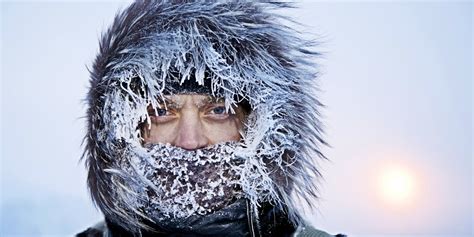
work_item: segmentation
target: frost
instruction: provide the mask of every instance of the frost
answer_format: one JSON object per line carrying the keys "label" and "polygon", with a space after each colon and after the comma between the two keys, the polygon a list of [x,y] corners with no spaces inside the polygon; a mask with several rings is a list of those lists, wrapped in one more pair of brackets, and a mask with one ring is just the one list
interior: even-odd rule
{"label": "frost", "polygon": [[[100,54],[95,62],[89,98],[89,128],[86,153],[90,175],[89,185],[94,199],[106,216],[132,230],[142,226],[141,219],[171,218],[207,214],[227,204],[231,198],[247,198],[255,209],[262,202],[269,202],[286,211],[292,221],[297,223],[302,220],[293,195],[307,201],[316,196],[316,185],[311,176],[319,174],[314,159],[322,156],[319,146],[324,144],[318,109],[322,105],[315,96],[315,80],[317,68],[313,60],[316,53],[308,48],[314,43],[298,37],[298,33],[281,24],[282,17],[271,11],[286,4],[263,1],[195,2],[174,6],[174,1],[138,1],[117,16],[113,26],[103,37]],[[212,96],[224,98],[227,111],[244,99],[252,108],[239,143],[221,144],[195,151],[187,151],[164,144],[143,147],[139,127],[150,122],[147,107],[160,108],[159,102],[164,96],[179,93],[179,84],[192,79],[201,85],[209,82]]]}
{"label": "frost", "polygon": [[121,174],[122,183],[116,193],[116,199],[121,200],[127,200],[128,207],[124,208],[141,212],[154,221],[160,221],[179,218],[186,218],[192,215],[204,215],[221,209],[237,199],[244,197],[256,201],[263,201],[277,197],[268,194],[275,194],[274,184],[271,180],[270,173],[258,159],[243,156],[235,152],[241,144],[234,142],[227,142],[218,144],[202,149],[191,151],[165,144],[153,144],[142,147],[128,146],[122,157],[116,161],[120,170],[109,172],[115,174]]}

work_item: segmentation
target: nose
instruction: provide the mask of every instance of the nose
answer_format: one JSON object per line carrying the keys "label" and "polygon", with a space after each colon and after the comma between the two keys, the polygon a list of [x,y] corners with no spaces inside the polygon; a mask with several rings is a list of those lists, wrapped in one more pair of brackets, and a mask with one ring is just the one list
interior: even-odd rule
{"label": "nose", "polygon": [[198,113],[191,111],[183,111],[181,115],[180,120],[178,125],[177,134],[173,145],[188,150],[192,150],[199,149],[205,147],[209,144],[209,139],[205,136],[200,119]]}

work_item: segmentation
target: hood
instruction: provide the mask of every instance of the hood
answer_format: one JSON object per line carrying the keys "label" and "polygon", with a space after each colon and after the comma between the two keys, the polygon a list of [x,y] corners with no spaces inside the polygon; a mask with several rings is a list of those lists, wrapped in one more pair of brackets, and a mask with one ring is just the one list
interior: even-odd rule
{"label": "hood", "polygon": [[306,40],[296,31],[290,28],[291,21],[275,12],[292,6],[286,3],[274,2],[236,1],[137,1],[117,14],[111,26],[101,37],[99,51],[91,70],[90,88],[87,97],[87,131],[84,157],[88,171],[88,184],[93,200],[107,218],[130,229],[144,227],[140,219],[147,215],[134,205],[135,190],[130,188],[124,174],[124,163],[134,159],[133,154],[143,155],[138,125],[149,120],[147,106],[158,107],[157,100],[187,82],[192,81],[207,88],[209,94],[224,98],[227,109],[232,110],[232,106],[244,101],[252,107],[242,138],[235,150],[235,156],[239,158],[240,185],[245,197],[256,209],[263,203],[269,203],[280,208],[294,224],[302,223],[301,200],[313,207],[317,197],[317,181],[319,176],[317,160],[325,157],[321,152],[321,147],[326,144],[322,137],[322,126],[320,120],[320,110],[323,106],[317,98],[317,80],[318,68],[314,60],[319,54],[313,50],[316,42]]}

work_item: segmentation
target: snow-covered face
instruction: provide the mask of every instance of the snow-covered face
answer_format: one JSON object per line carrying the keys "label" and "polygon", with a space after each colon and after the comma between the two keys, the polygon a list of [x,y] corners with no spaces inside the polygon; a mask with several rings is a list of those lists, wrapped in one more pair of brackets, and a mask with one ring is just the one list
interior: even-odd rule
{"label": "snow-covered face", "polygon": [[150,105],[148,111],[150,118],[150,123],[145,123],[142,128],[142,135],[145,144],[168,144],[188,150],[194,150],[224,142],[234,141],[238,141],[241,137],[240,133],[243,126],[244,113],[241,107],[234,108],[234,114],[226,110],[223,99],[201,94],[180,94],[176,95],[165,96],[165,101],[160,104],[160,108],[153,109]]}
{"label": "snow-covered face", "polygon": [[182,228],[187,226],[197,216],[207,215],[228,205],[243,196],[240,179],[240,174],[244,168],[242,159],[235,156],[236,142],[224,142],[201,149],[188,150],[166,144],[146,144],[142,152],[129,154],[130,160],[121,160],[121,166],[130,177],[129,181],[125,185],[133,190],[134,194],[131,199],[122,199],[132,201],[147,218],[164,227]]}
{"label": "snow-covered face", "polygon": [[143,148],[142,152],[125,155],[131,159],[122,159],[119,165],[131,176],[131,180],[141,180],[136,183],[132,181],[126,185],[130,187],[137,193],[138,206],[148,218],[165,227],[178,225],[187,226],[187,218],[194,215],[205,215],[225,207],[235,200],[242,197],[239,174],[243,164],[242,160],[233,155],[240,139],[245,116],[244,109],[239,106],[233,108],[233,112],[226,110],[224,99],[202,94],[180,94],[165,96],[158,108],[148,107],[149,122],[141,124],[141,132],[143,140]]}
{"label": "snow-covered face", "polygon": [[124,159],[120,165],[133,179],[145,181],[133,184],[134,182],[128,184],[137,194],[138,206],[148,218],[166,227],[179,225],[187,226],[187,218],[193,215],[206,215],[222,208],[242,196],[239,180],[239,172],[242,167],[242,161],[235,157],[234,153],[237,143],[240,139],[245,115],[244,110],[241,106],[234,107],[232,112],[226,110],[224,99],[202,94],[177,94],[164,97],[164,101],[159,101],[158,108],[148,107],[149,120],[141,125],[144,152],[126,155],[132,160]]}

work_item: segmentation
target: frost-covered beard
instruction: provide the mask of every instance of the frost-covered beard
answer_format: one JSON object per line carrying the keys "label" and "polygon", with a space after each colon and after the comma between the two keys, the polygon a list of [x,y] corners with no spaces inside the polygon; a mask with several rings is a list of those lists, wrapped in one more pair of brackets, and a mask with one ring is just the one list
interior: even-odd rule
{"label": "frost-covered beard", "polygon": [[184,219],[193,215],[205,215],[221,209],[242,196],[242,192],[239,183],[239,171],[243,162],[234,156],[236,142],[227,142],[196,150],[187,150],[167,144],[147,144],[142,149],[134,150],[129,159],[122,159],[120,165],[130,176],[125,184],[131,188],[136,194],[137,208],[148,218],[156,223],[165,224],[180,219]]}

